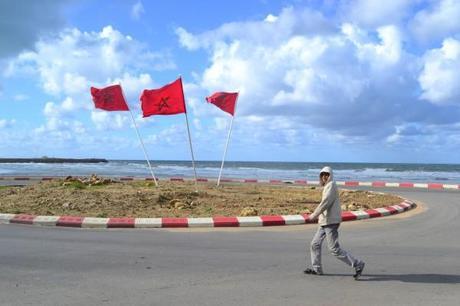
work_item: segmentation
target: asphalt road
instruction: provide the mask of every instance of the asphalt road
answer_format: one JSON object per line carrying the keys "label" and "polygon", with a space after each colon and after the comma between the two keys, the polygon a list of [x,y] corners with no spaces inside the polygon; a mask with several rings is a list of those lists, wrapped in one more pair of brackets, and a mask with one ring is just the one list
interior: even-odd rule
{"label": "asphalt road", "polygon": [[341,230],[342,247],[366,261],[365,273],[360,281],[353,281],[351,269],[323,250],[324,276],[311,276],[302,274],[307,256],[306,249],[316,229],[316,225],[244,229],[161,229],[87,230],[67,228],[49,228],[21,225],[0,225],[0,305],[281,305],[458,305],[460,298],[460,221],[460,191],[444,191],[394,190],[387,190],[424,204],[413,211],[391,217],[343,223]]}

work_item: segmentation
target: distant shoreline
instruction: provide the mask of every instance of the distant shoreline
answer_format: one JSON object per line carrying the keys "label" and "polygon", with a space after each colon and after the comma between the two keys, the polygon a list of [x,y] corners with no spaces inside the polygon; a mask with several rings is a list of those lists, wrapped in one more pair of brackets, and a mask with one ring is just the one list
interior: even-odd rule
{"label": "distant shoreline", "polygon": [[49,158],[45,157],[47,158],[0,158],[0,163],[106,163],[109,161],[105,159],[91,158],[85,158],[81,159],[75,158]]}

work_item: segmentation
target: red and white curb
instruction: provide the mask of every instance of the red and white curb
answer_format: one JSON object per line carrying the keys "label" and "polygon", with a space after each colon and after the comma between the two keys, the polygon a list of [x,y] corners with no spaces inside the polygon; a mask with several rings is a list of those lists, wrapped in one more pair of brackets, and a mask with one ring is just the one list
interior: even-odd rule
{"label": "red and white curb", "polygon": [[[22,224],[48,226],[75,227],[82,228],[183,228],[206,227],[248,227],[271,226],[294,225],[316,223],[309,220],[308,214],[298,215],[279,215],[265,216],[243,217],[219,217],[197,218],[104,218],[69,216],[38,216],[23,214],[0,214],[0,224]],[[401,213],[413,208],[417,205],[409,200],[405,200],[399,204],[375,209],[359,211],[346,211],[342,212],[342,221],[350,221],[381,217]]]}
{"label": "red and white curb", "polygon": [[[436,189],[440,190],[445,189],[456,190],[460,190],[460,184],[423,183],[405,182],[395,182],[375,181],[371,182],[351,181],[336,181],[337,185],[341,186],[352,187],[400,188]],[[224,183],[252,183],[275,184],[284,184],[309,186],[318,186],[320,181],[295,180],[265,179],[252,179],[248,178],[244,179],[228,179],[224,178],[219,182]],[[48,177],[30,176],[14,177],[0,176],[0,181],[49,181],[55,179],[63,179],[66,177]],[[153,181],[153,178],[137,177],[110,177],[110,178],[121,181]],[[166,178],[156,179],[159,181],[168,181],[177,182],[194,181],[194,178],[171,177],[173,178]],[[212,178],[197,178],[197,182],[217,182],[217,180]]]}

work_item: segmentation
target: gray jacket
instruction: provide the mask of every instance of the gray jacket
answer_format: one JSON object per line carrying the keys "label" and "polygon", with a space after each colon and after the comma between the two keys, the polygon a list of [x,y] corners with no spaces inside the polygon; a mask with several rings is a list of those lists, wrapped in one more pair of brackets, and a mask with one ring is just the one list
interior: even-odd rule
{"label": "gray jacket", "polygon": [[333,173],[331,167],[325,167],[319,172],[326,172],[330,174],[329,178],[324,187],[322,193],[322,198],[321,202],[310,216],[310,219],[314,219],[318,218],[318,224],[321,226],[333,224],[337,224],[341,222],[341,207],[339,197],[338,189],[336,184],[333,178]]}

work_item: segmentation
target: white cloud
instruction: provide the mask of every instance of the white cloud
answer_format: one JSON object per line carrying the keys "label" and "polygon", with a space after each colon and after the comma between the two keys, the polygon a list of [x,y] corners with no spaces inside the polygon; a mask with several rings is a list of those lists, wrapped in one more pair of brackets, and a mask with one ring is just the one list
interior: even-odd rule
{"label": "white cloud", "polygon": [[102,131],[111,130],[115,130],[131,128],[131,121],[127,114],[122,114],[103,111],[96,110],[91,112],[91,118],[97,129]]}
{"label": "white cloud", "polygon": [[460,31],[460,1],[456,0],[443,0],[439,1],[431,1],[429,7],[418,12],[410,23],[410,28],[418,40],[423,43],[428,43],[432,41],[438,43],[448,36],[458,35]]}
{"label": "white cloud", "polygon": [[353,0],[347,1],[348,0],[342,2],[342,9],[345,21],[352,22],[364,27],[377,28],[377,27],[399,23],[409,16],[411,7],[415,6],[421,0],[393,0],[389,1],[375,0]]}
{"label": "white cloud", "polygon": [[138,1],[132,6],[131,11],[131,17],[135,20],[139,20],[141,17],[145,12],[144,6],[143,5],[141,1]]}
{"label": "white cloud", "polygon": [[22,53],[15,60],[11,62],[7,70],[7,75],[12,76],[18,73],[34,71],[40,75],[43,88],[47,93],[55,95],[73,95],[88,89],[90,84],[99,83],[104,83],[126,73],[136,74],[143,69],[150,69],[162,70],[176,68],[168,52],[152,52],[143,44],[126,35],[124,35],[110,26],[106,26],[101,32],[82,32],[77,29],[67,29],[60,33],[58,37],[39,41],[36,45],[36,51]]}
{"label": "white cloud", "polygon": [[427,52],[424,57],[424,67],[419,79],[421,87],[423,91],[421,98],[425,99],[435,104],[444,105],[460,105],[460,41],[452,38],[449,38],[444,40],[442,47],[438,49],[434,49]]}
{"label": "white cloud", "polygon": [[0,120],[0,129],[9,128],[13,126],[16,122],[16,120],[12,119],[13,120],[1,119]]}
{"label": "white cloud", "polygon": [[29,99],[29,96],[24,94],[18,94],[16,95],[12,98],[16,101],[24,101]]}

